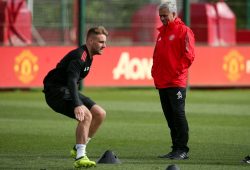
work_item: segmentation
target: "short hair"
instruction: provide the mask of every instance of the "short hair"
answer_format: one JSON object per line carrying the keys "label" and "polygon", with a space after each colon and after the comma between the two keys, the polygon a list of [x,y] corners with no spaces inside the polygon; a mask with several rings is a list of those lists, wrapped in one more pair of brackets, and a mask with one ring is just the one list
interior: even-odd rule
{"label": "short hair", "polygon": [[165,9],[165,8],[169,10],[171,12],[173,12],[177,13],[177,8],[176,1],[174,0],[166,0],[166,1],[159,5],[159,11],[161,9]]}
{"label": "short hair", "polygon": [[87,40],[90,36],[95,35],[103,34],[107,36],[108,36],[108,32],[103,26],[99,26],[97,27],[93,27],[88,30],[87,35]]}

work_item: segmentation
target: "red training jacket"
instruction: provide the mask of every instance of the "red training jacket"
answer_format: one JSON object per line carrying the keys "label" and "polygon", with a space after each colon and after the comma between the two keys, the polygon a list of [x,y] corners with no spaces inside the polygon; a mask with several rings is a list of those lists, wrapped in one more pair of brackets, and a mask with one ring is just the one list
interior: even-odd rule
{"label": "red training jacket", "polygon": [[151,72],[152,76],[154,80],[155,86],[158,89],[172,87],[186,87],[187,84],[188,70],[193,61],[195,56],[194,51],[194,46],[195,42],[194,35],[190,28],[184,25],[184,23],[178,18],[171,22],[166,26],[164,25],[157,29],[161,32],[159,34],[156,43],[153,56],[153,64]]}

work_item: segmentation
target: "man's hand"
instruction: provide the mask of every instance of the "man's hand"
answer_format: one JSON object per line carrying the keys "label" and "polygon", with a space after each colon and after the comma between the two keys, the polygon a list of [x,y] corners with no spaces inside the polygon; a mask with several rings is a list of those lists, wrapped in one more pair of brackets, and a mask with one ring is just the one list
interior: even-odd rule
{"label": "man's hand", "polygon": [[83,121],[84,119],[85,113],[87,112],[87,108],[83,105],[75,107],[74,111],[76,119],[80,121]]}

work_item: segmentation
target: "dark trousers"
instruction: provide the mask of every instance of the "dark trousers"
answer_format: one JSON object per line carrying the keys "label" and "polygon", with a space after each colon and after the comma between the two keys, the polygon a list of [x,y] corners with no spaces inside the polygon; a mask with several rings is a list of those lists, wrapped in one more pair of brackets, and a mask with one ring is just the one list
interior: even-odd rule
{"label": "dark trousers", "polygon": [[162,109],[168,124],[169,129],[170,127],[170,131],[172,142],[172,148],[175,152],[175,150],[179,150],[187,152],[189,151],[189,149],[187,145],[189,137],[189,129],[187,120],[185,114],[185,106],[186,92],[186,88],[166,88],[162,89],[159,89],[159,92]]}

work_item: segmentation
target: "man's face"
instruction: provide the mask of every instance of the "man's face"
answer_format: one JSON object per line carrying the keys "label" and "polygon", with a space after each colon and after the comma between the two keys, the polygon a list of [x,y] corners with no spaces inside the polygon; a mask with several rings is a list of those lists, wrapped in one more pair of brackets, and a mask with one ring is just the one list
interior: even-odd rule
{"label": "man's face", "polygon": [[103,50],[106,46],[106,35],[102,34],[98,34],[100,35],[96,35],[92,36],[90,41],[91,45],[91,53],[94,55],[101,55],[103,51]]}
{"label": "man's face", "polygon": [[176,14],[171,12],[166,8],[162,8],[164,9],[159,9],[159,15],[160,19],[163,24],[164,25],[168,25],[168,23],[174,21],[175,17]]}

